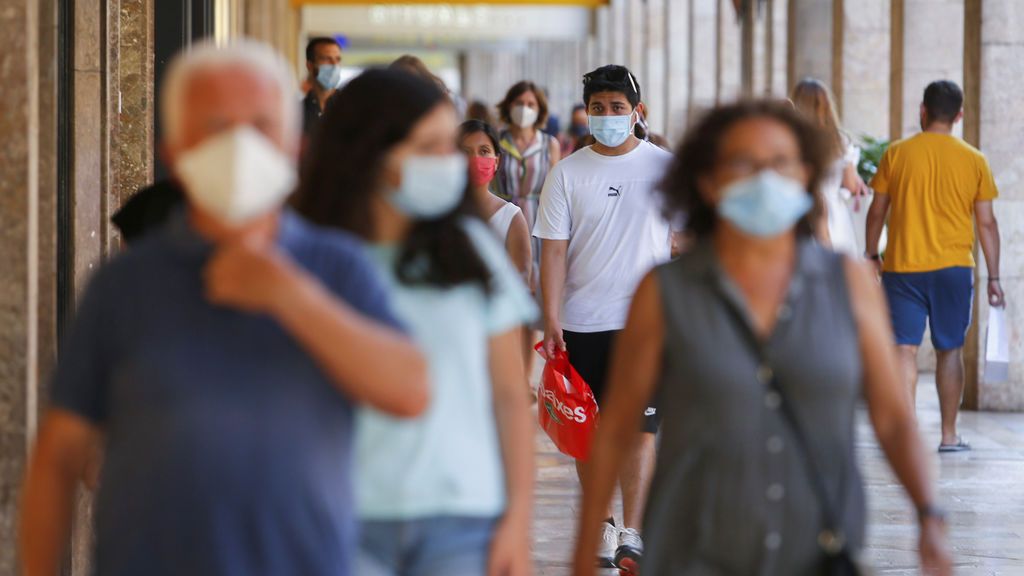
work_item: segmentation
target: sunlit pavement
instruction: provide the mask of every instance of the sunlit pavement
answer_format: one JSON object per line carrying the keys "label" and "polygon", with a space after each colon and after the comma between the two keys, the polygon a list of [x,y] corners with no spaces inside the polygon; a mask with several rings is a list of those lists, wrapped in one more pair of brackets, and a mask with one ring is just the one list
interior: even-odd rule
{"label": "sunlit pavement", "polygon": [[[1024,575],[1024,414],[972,413],[961,414],[961,432],[974,449],[965,453],[935,455],[939,468],[939,489],[942,503],[950,512],[951,544],[955,558],[956,574],[965,576]],[[917,537],[916,518],[902,489],[891,473],[866,419],[861,415],[857,447],[867,488],[870,517],[866,560],[880,575],[917,575]],[[539,429],[536,438],[537,469],[534,546],[537,574],[543,576],[561,576],[569,574],[569,564],[577,514],[579,490],[571,460],[559,454]],[[918,395],[918,413],[923,437],[931,451],[938,446],[939,415],[933,377],[923,376]]]}

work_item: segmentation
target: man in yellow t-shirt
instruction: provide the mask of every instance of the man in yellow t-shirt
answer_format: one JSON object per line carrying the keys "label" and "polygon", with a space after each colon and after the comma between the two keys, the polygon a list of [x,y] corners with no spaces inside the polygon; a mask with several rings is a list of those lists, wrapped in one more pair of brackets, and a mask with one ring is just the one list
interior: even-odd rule
{"label": "man in yellow t-shirt", "polygon": [[[962,349],[971,318],[973,296],[975,223],[988,269],[987,289],[990,306],[1002,307],[1005,301],[999,281],[999,234],[991,202],[999,195],[988,162],[981,152],[951,134],[954,125],[962,118],[963,92],[951,81],[936,81],[926,88],[920,113],[922,133],[892,144],[884,155],[871,185],[876,194],[867,218],[866,256],[879,264],[904,372],[914,398],[917,381],[917,350],[923,338],[926,320],[930,324],[932,341],[939,358],[936,377],[942,417],[942,436],[939,452],[968,451],[969,445],[957,434],[956,420],[964,385]],[[879,236],[888,216],[889,239],[884,261],[878,251]]]}

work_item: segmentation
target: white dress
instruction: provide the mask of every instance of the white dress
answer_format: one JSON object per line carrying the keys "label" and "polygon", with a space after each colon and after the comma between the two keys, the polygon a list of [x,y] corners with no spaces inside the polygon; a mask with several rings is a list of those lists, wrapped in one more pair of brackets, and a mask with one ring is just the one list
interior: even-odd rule
{"label": "white dress", "polygon": [[515,204],[511,202],[506,202],[501,208],[490,217],[488,222],[490,226],[504,246],[506,243],[511,224],[516,215],[521,213],[521,209]]}
{"label": "white dress", "polygon": [[860,154],[860,149],[850,143],[844,156],[834,161],[823,178],[820,189],[828,216],[828,228],[833,250],[853,256],[858,257],[863,253],[863,241],[858,242],[859,239],[855,227],[852,203],[856,202],[852,192],[842,187],[843,176],[847,166],[851,164],[855,166],[859,162]]}

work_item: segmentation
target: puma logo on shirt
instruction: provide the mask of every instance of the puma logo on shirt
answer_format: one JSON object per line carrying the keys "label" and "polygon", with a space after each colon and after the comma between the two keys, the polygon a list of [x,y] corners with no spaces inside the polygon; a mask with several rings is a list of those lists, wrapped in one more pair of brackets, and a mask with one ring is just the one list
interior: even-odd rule
{"label": "puma logo on shirt", "polygon": [[622,194],[621,193],[622,186],[621,185],[617,188],[609,186],[609,190],[613,191],[609,193],[608,194],[609,197],[618,197]]}

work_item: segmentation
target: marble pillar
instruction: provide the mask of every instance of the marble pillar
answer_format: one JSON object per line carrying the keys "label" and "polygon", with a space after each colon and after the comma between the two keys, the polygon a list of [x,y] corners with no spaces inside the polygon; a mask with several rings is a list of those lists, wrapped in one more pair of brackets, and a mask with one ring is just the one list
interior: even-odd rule
{"label": "marble pillar", "polygon": [[767,0],[767,9],[769,24],[766,41],[768,45],[769,57],[769,64],[767,84],[771,95],[778,97],[783,97],[787,94],[790,81],[788,74],[789,70],[789,47],[790,41],[788,33],[789,7],[788,9],[789,0]]}
{"label": "marble pillar", "polygon": [[805,77],[813,77],[830,84],[832,79],[833,39],[833,28],[834,24],[832,8],[833,0],[789,0],[788,22],[789,38],[789,64],[787,94],[796,82]]}
{"label": "marble pillar", "polygon": [[734,101],[741,96],[742,88],[742,30],[741,21],[735,8],[733,0],[718,0],[717,26],[718,30],[716,66],[716,103],[721,104],[726,104]]}
{"label": "marble pillar", "polygon": [[665,29],[666,39],[666,106],[668,118],[665,136],[675,145],[682,136],[689,121],[690,99],[691,90],[690,83],[690,21],[692,0],[674,0],[666,3]]}
{"label": "marble pillar", "polygon": [[0,418],[0,542],[0,575],[18,574],[16,554],[17,512],[29,448],[36,425],[38,334],[38,304],[39,270],[37,265],[39,222],[39,70],[39,24],[40,8],[38,0],[7,0],[0,12],[0,80],[4,87],[0,94],[0,157],[0,326]]}
{"label": "marble pillar", "polygon": [[690,35],[690,62],[689,71],[690,101],[688,118],[691,124],[701,114],[715,105],[717,88],[718,5],[718,0],[691,0]]}
{"label": "marble pillar", "polygon": [[841,103],[842,121],[847,131],[856,137],[866,134],[875,137],[887,137],[889,128],[890,42],[890,0],[842,0],[841,43],[836,49],[841,54],[840,85],[834,87],[837,99]]}
{"label": "marble pillar", "polygon": [[[892,48],[896,56],[893,60],[893,78],[901,78],[901,85],[898,90],[893,90],[894,97],[891,106],[891,138],[900,138],[919,132],[919,109],[924,89],[932,81],[942,79],[951,80],[963,85],[964,14],[964,0],[892,0],[892,11],[902,11],[901,15],[893,18],[894,27],[898,21],[902,21],[902,30],[893,29],[893,42],[903,44]],[[962,135],[962,124],[955,129],[956,135]]]}
{"label": "marble pillar", "polygon": [[646,5],[645,63],[641,77],[643,97],[648,110],[647,119],[650,129],[656,134],[665,135],[669,121],[669,108],[667,98],[667,86],[666,65],[668,48],[664,24],[668,0],[647,0]]}
{"label": "marble pillar", "polygon": [[978,128],[980,149],[988,156],[1001,194],[994,204],[1000,227],[1002,252],[1000,274],[1007,301],[1006,316],[1010,330],[1009,378],[1005,381],[985,381],[983,377],[986,326],[989,311],[985,295],[988,273],[980,256],[977,289],[980,325],[977,335],[981,356],[978,366],[978,408],[985,410],[1001,410],[1024,411],[1024,157],[1020,154],[1024,146],[1024,108],[1020,104],[1020,94],[1024,83],[1024,4],[1018,0],[980,0],[980,16],[981,20],[979,81],[980,95],[980,120]]}

